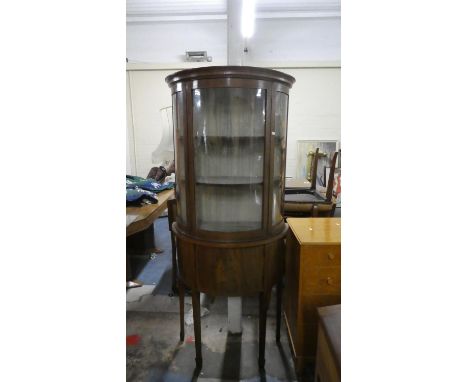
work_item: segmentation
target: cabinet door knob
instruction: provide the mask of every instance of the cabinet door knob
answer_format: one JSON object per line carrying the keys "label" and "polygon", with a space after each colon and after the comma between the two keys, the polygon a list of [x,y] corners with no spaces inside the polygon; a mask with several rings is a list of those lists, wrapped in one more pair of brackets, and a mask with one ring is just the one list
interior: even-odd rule
{"label": "cabinet door knob", "polygon": [[331,261],[332,260],[335,258],[335,254],[331,253],[328,253],[328,257]]}
{"label": "cabinet door knob", "polygon": [[333,279],[330,277],[328,277],[327,280],[328,285],[333,285]]}

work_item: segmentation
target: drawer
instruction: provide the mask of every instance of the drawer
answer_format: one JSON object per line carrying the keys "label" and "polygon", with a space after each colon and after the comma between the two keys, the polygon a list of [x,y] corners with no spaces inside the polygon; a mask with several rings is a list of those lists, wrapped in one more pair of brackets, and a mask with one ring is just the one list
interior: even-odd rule
{"label": "drawer", "polygon": [[304,266],[341,266],[341,246],[337,245],[323,245],[319,246],[304,246],[302,249],[301,256]]}
{"label": "drawer", "polygon": [[341,268],[336,266],[332,267],[315,266],[303,267],[301,278],[302,280],[302,293],[307,295],[308,294],[341,294]]}

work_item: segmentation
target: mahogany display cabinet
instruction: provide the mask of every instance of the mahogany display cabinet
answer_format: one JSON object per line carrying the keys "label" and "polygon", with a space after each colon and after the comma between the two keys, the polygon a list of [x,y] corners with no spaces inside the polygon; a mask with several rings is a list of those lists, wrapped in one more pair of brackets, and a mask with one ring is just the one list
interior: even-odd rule
{"label": "mahogany display cabinet", "polygon": [[[289,91],[296,79],[284,73],[268,69],[240,66],[214,66],[180,71],[167,77],[166,81],[172,92],[176,181],[177,216],[172,228],[176,236],[179,274],[179,289],[181,324],[181,340],[183,340],[183,307],[184,285],[192,291],[197,370],[202,367],[200,315],[200,292],[211,295],[234,296],[259,295],[259,367],[264,369],[266,314],[273,285],[280,284],[284,252],[284,238],[288,229],[282,215],[285,175],[286,145]],[[279,320],[277,326],[277,339],[279,335]]]}

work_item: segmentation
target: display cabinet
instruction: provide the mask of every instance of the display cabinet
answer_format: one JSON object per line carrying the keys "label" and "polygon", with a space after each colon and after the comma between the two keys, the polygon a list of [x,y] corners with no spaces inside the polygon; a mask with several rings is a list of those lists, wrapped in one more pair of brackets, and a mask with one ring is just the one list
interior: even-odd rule
{"label": "display cabinet", "polygon": [[[183,70],[167,77],[166,81],[172,91],[176,174],[177,219],[172,227],[177,239],[179,278],[179,292],[183,295],[183,285],[188,286],[192,291],[195,332],[197,368],[202,366],[199,308],[199,292],[214,295],[238,296],[258,294],[260,302],[259,359],[260,368],[264,366],[265,320],[272,286],[278,283],[281,275],[287,226],[282,217],[286,148],[289,89],[295,81],[293,77],[279,71],[250,67],[225,66]],[[183,304],[181,304],[181,337],[183,337]]]}

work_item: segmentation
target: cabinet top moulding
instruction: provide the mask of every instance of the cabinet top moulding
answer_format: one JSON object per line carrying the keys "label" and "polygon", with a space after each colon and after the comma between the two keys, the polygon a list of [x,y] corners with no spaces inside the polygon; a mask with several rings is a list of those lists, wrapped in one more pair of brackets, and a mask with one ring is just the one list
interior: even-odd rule
{"label": "cabinet top moulding", "polygon": [[270,69],[246,66],[212,66],[210,67],[203,67],[192,69],[183,70],[168,76],[165,80],[168,85],[171,86],[178,82],[185,81],[209,79],[220,78],[220,77],[229,78],[251,79],[256,80],[276,81],[281,83],[290,88],[294,84],[295,80],[294,77],[278,71]]}

